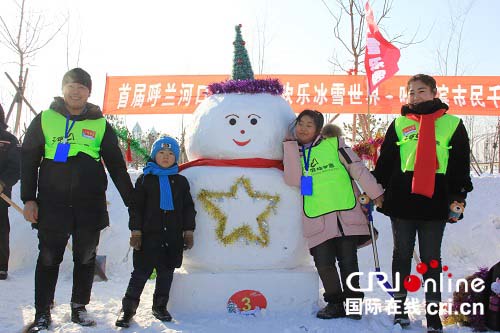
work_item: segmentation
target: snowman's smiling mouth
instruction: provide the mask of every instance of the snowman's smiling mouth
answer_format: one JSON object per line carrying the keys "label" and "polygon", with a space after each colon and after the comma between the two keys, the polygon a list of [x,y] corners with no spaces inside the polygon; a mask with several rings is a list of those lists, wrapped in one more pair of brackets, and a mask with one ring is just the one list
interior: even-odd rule
{"label": "snowman's smiling mouth", "polygon": [[250,139],[246,141],[238,141],[234,139],[232,140],[239,146],[244,146],[248,144],[248,143],[252,140]]}

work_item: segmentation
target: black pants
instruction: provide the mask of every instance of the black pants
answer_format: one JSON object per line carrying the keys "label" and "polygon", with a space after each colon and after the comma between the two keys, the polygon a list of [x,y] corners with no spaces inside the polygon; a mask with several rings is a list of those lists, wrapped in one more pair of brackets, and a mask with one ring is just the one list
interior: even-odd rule
{"label": "black pants", "polygon": [[[142,292],[147,281],[155,268],[157,274],[154,294],[153,299],[153,307],[159,307],[167,305],[175,267],[169,266],[168,253],[166,249],[166,245],[159,244],[151,244],[146,241],[146,244],[143,244],[143,248],[139,251],[134,250],[133,261],[134,268],[125,295],[124,304],[129,303],[135,304],[134,309],[138,306]],[[134,313],[136,310],[132,309]]]}
{"label": "black pants", "polygon": [[[441,302],[440,284],[441,262],[441,245],[445,227],[447,221],[437,220],[428,221],[414,220],[410,220],[395,218],[391,218],[394,245],[392,265],[393,283],[396,284],[396,272],[399,272],[399,291],[395,292],[395,299],[405,301],[407,292],[403,285],[405,277],[409,275],[411,271],[411,264],[417,231],[418,234],[420,258],[423,263],[427,264],[428,268],[427,272],[423,275],[424,281],[429,278],[436,281],[436,287],[434,291],[433,284],[429,283],[425,294],[426,302]],[[437,268],[431,268],[429,264],[431,260],[437,260],[439,264]]]}
{"label": "black pants", "polygon": [[10,252],[9,249],[9,240],[10,226],[8,212],[8,208],[3,202],[0,206],[0,271],[8,271],[8,264]]}
{"label": "black pants", "polygon": [[73,273],[73,285],[71,302],[85,305],[89,303],[93,281],[95,266],[96,249],[99,242],[100,231],[75,230],[72,234],[40,230],[38,231],[39,245],[39,254],[36,267],[35,276],[35,307],[37,312],[44,312],[49,309],[53,299],[59,272],[59,266],[63,259],[66,245],[71,234],[73,246],[72,248],[74,266]]}
{"label": "black pants", "polygon": [[[315,264],[325,289],[324,298],[326,302],[338,303],[342,302],[345,298],[363,298],[365,294],[350,289],[346,282],[349,275],[355,272],[359,272],[357,253],[358,236],[345,236],[336,238],[330,239],[312,248],[310,252],[314,259]],[[359,277],[351,278],[352,287],[359,288]],[[340,280],[336,265],[337,261],[340,271]]]}

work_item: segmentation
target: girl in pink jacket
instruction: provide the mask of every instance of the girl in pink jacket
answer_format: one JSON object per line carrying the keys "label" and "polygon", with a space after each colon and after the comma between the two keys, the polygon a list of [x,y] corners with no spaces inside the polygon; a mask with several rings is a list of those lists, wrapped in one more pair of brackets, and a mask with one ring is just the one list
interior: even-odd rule
{"label": "girl in pink jacket", "polygon": [[[325,137],[320,134],[324,121],[323,115],[319,111],[303,110],[294,122],[292,132],[296,139],[284,141],[284,175],[287,185],[300,187],[303,198],[303,231],[325,290],[324,299],[328,304],[316,314],[318,318],[326,319],[346,317],[344,302],[346,298],[363,298],[365,294],[350,289],[345,282],[351,273],[358,272],[357,247],[370,241],[368,221],[357,199],[360,193],[355,181],[359,183],[368,196],[379,206],[383,200],[383,190],[357,155],[345,143],[342,137]],[[351,283],[354,288],[359,288],[359,277],[351,279]],[[361,315],[348,315],[352,319],[361,319]],[[340,278],[336,266],[337,261],[340,271]]]}

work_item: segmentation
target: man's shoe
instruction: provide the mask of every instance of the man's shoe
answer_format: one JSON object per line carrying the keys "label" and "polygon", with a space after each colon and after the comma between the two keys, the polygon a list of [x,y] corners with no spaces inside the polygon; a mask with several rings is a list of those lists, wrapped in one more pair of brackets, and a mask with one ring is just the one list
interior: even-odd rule
{"label": "man's shoe", "polygon": [[43,331],[48,329],[51,323],[51,317],[50,312],[42,312],[44,313],[39,313],[35,314],[35,318],[34,322],[30,325],[28,330],[26,331],[29,333],[34,333]]}
{"label": "man's shoe", "polygon": [[172,317],[165,306],[157,306],[159,307],[154,307],[152,308],[152,312],[154,316],[155,317],[161,321],[168,322],[172,321]]}
{"label": "man's shoe", "polygon": [[407,313],[399,313],[394,316],[394,325],[400,324],[399,325],[403,328],[407,327],[411,324],[410,323],[409,317]]}
{"label": "man's shoe", "polygon": [[96,324],[95,320],[90,319],[86,310],[85,306],[81,306],[77,307],[72,307],[71,310],[71,321],[78,324],[82,326],[95,326]]}
{"label": "man's shoe", "polygon": [[130,327],[130,322],[133,317],[136,314],[134,313],[129,311],[125,311],[122,309],[118,318],[115,323],[115,326],[119,327],[123,327],[126,328]]}
{"label": "man's shoe", "polygon": [[343,302],[339,303],[329,303],[322,309],[317,312],[317,318],[324,319],[329,319],[346,317],[346,315],[344,307]]}
{"label": "man's shoe", "polygon": [[431,314],[426,314],[427,324],[427,332],[430,333],[441,333],[443,332],[443,328],[441,320],[438,314],[430,315]]}
{"label": "man's shoe", "polygon": [[8,276],[8,272],[6,271],[0,271],[0,280],[6,280]]}
{"label": "man's shoe", "polygon": [[362,315],[360,314],[350,314],[346,315],[346,318],[353,320],[360,320],[362,319]]}

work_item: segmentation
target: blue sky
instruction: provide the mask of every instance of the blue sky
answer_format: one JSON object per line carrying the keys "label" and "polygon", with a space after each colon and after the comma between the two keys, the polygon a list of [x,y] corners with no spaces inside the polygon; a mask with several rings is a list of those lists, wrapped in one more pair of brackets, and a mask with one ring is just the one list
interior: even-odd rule
{"label": "blue sky", "polygon": [[[332,37],[333,21],[322,0],[215,0],[211,1],[191,0],[177,1],[89,0],[85,1],[67,0],[28,0],[27,5],[46,15],[49,32],[63,16],[69,13],[69,35],[66,28],[46,47],[39,52],[30,67],[28,97],[37,110],[46,109],[53,96],[60,95],[60,81],[67,68],[67,35],[69,38],[69,68],[79,65],[92,75],[94,87],[90,101],[102,105],[106,75],[196,74],[230,74],[234,34],[234,25],[240,23],[254,67],[257,72],[258,28],[265,26],[266,40],[264,74],[332,74],[334,69],[330,62],[334,53],[344,54],[341,45]],[[450,12],[459,13],[472,1],[464,0],[447,1],[423,0],[419,1],[395,0],[390,16],[382,25],[386,39],[401,33],[406,40],[417,31],[417,39],[427,38],[424,42],[402,49],[399,74],[408,75],[418,73],[439,74],[436,51],[450,39]],[[498,42],[500,2],[493,0],[475,0],[467,17],[462,42],[459,71],[465,75],[500,75],[500,66],[497,62],[500,47]],[[0,46],[0,101],[6,108],[10,103],[12,89],[2,72],[8,72],[15,77],[14,54]],[[139,120],[147,129],[154,123],[161,128],[178,121],[176,117],[163,118],[134,116],[127,119],[129,124]],[[14,0],[3,0],[1,16],[13,27],[17,8]],[[370,1],[377,20],[383,1]],[[334,12],[338,11],[335,0],[323,0]],[[77,53],[81,39],[79,59]]]}

